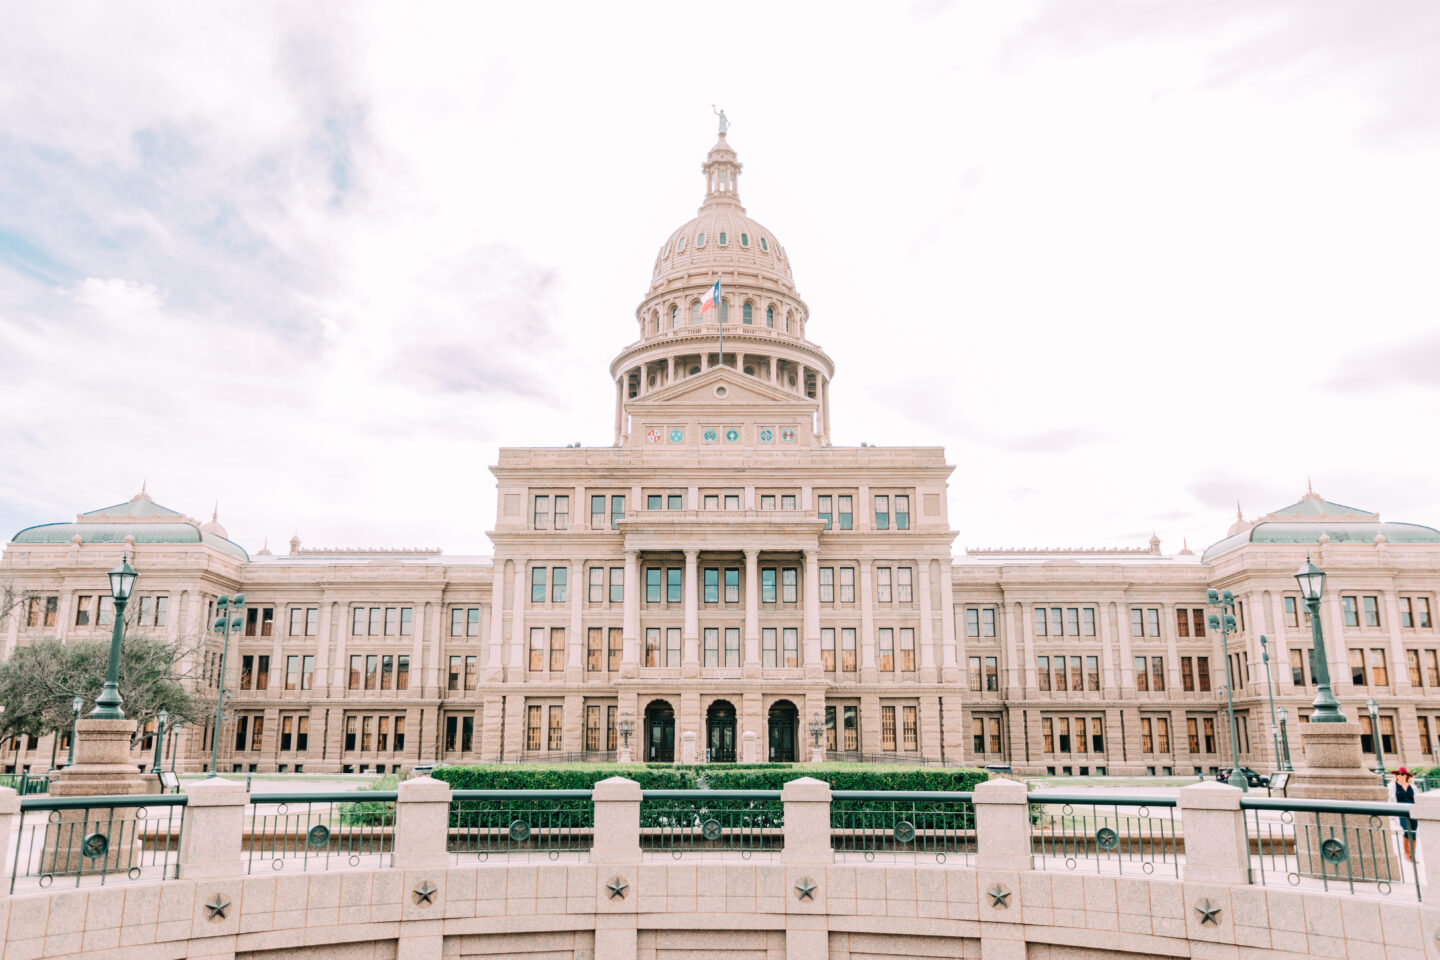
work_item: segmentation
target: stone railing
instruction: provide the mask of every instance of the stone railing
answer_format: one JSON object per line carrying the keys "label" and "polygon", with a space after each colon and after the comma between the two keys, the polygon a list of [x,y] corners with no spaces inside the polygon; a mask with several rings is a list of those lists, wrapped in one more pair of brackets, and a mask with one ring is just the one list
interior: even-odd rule
{"label": "stone railing", "polygon": [[[1263,886],[1254,874],[1255,835],[1237,789],[1209,782],[1183,788],[1172,810],[1147,810],[1133,798],[1031,794],[1018,781],[990,780],[968,794],[846,793],[805,777],[777,792],[643,791],[635,782],[615,777],[588,791],[454,792],[443,782],[421,777],[402,784],[374,823],[331,813],[257,832],[256,818],[284,815],[250,803],[241,784],[217,779],[189,784],[174,873],[132,882],[0,890],[3,956],[134,957],[339,956],[419,958],[537,953],[578,958],[662,957],[673,951],[799,958],[937,956],[999,958],[1124,956],[1379,957],[1436,955],[1440,912],[1417,902],[1324,889],[1298,870],[1295,885]],[[377,837],[374,856],[254,857],[254,844],[285,831],[328,851],[351,826]],[[1415,803],[1421,855],[1417,891],[1427,902],[1440,897],[1440,793]],[[13,872],[23,853],[15,831],[20,798],[0,790],[0,845]],[[1037,839],[1068,832],[1084,841],[1037,854]],[[1117,853],[1129,842],[1147,851],[1127,859]],[[1172,825],[1158,834],[1141,824],[1157,818]]]}

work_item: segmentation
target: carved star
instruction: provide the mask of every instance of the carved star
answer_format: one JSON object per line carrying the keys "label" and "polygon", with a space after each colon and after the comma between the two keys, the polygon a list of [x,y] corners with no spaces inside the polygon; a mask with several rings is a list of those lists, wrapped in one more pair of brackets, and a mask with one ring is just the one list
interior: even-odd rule
{"label": "carved star", "polygon": [[428,881],[427,881],[412,891],[416,898],[416,904],[433,904],[433,896],[437,893],[437,889]]}
{"label": "carved star", "polygon": [[213,920],[226,918],[226,910],[231,905],[231,901],[224,899],[223,895],[217,893],[213,902],[203,904],[209,912],[209,919]]}
{"label": "carved star", "polygon": [[611,899],[624,899],[628,888],[628,883],[618,876],[606,885]]}
{"label": "carved star", "polygon": [[1012,892],[997,884],[986,892],[992,899],[992,907],[999,908],[1008,908],[1008,899]]}
{"label": "carved star", "polygon": [[797,899],[802,900],[814,900],[814,892],[818,886],[809,878],[803,878],[795,887],[797,894]]}
{"label": "carved star", "polygon": [[1218,917],[1221,912],[1221,908],[1215,905],[1207,898],[1199,904],[1195,908],[1200,915],[1200,922],[1202,925],[1207,924],[1218,926]]}

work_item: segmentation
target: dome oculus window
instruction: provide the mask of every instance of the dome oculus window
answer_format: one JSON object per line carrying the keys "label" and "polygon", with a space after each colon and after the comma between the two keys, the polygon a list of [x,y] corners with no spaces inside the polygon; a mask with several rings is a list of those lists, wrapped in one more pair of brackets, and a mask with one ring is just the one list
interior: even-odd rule
{"label": "dome oculus window", "polygon": [[742,232],[741,237],[741,247],[749,247],[749,241],[748,234]]}
{"label": "dome oculus window", "polygon": [[699,249],[704,247],[706,239],[706,234],[702,232],[698,234],[696,242],[696,248]]}
{"label": "dome oculus window", "polygon": [[686,242],[685,237],[681,236],[676,243],[676,253],[678,254],[683,251]]}
{"label": "dome oculus window", "polygon": [[769,252],[768,243],[766,237],[760,237],[760,245],[763,252]]}
{"label": "dome oculus window", "polygon": [[718,240],[719,245],[727,245],[727,233],[723,231],[719,233]]}

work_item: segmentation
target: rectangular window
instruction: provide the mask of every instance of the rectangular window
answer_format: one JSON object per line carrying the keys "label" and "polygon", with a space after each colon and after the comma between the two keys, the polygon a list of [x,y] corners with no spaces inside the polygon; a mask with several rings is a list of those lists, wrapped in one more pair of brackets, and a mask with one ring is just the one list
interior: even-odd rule
{"label": "rectangular window", "polygon": [[587,601],[591,603],[601,603],[605,600],[604,581],[605,568],[598,566],[590,566],[587,571]]}
{"label": "rectangular window", "polygon": [[606,498],[602,495],[592,495],[590,499],[591,503],[591,509],[590,528],[597,531],[604,529],[605,504]]}
{"label": "rectangular window", "polygon": [[368,634],[371,636],[378,636],[382,635],[382,619],[383,609],[379,607],[370,607],[369,614]]}
{"label": "rectangular window", "polygon": [[984,658],[985,664],[985,688],[987,692],[998,692],[999,688],[998,683],[998,658],[993,656],[988,656]]}
{"label": "rectangular window", "polygon": [[910,516],[908,495],[898,495],[894,497],[895,521],[896,530],[907,530],[909,527]]}
{"label": "rectangular window", "polygon": [[611,627],[608,634],[608,661],[607,668],[609,672],[617,672],[620,666],[623,648],[623,628]]}
{"label": "rectangular window", "polygon": [[1075,718],[1074,722],[1075,734],[1075,752],[1082,754],[1086,753],[1087,749],[1087,722],[1085,718]]}
{"label": "rectangular window", "polygon": [[366,634],[367,613],[366,608],[360,607],[356,607],[352,609],[352,619],[351,632],[353,636],[362,636]]}
{"label": "rectangular window", "polygon": [[611,514],[611,530],[618,530],[618,522],[624,518],[625,514],[625,497],[622,495],[615,495],[610,498]]}
{"label": "rectangular window", "polygon": [[1424,714],[1417,716],[1417,724],[1418,728],[1420,749],[1422,754],[1428,756],[1432,753],[1431,736],[1429,722],[1429,718]]}
{"label": "rectangular window", "polygon": [[719,568],[703,568],[703,603],[718,603],[720,599],[719,574]]}
{"label": "rectangular window", "polygon": [[1071,677],[1071,687],[1073,691],[1080,692],[1084,690],[1084,679],[1082,665],[1082,658],[1078,656],[1070,657]]}
{"label": "rectangular window", "polygon": [[399,613],[398,608],[392,607],[385,608],[384,636],[394,636],[398,635],[399,627]]}
{"label": "rectangular window", "polygon": [[1100,682],[1099,659],[1097,656],[1088,656],[1085,658],[1086,664],[1086,672],[1089,691],[1100,691]]}
{"label": "rectangular window", "polygon": [[762,665],[768,667],[774,667],[778,666],[777,633],[776,628],[767,627],[762,629]]}
{"label": "rectangular window", "polygon": [[[1417,629],[1431,629],[1430,599],[1423,597],[1414,598]],[[51,622],[47,607],[47,625]],[[55,598],[50,598],[50,602],[53,602]]]}
{"label": "rectangular window", "polygon": [[1427,680],[1427,686],[1440,686],[1440,657],[1437,657],[1437,651],[1433,649],[1425,650],[1425,656]]}
{"label": "rectangular window", "polygon": [[1049,656],[1037,656],[1037,682],[1039,691],[1051,691],[1050,660]]}
{"label": "rectangular window", "polygon": [[1356,686],[1365,686],[1367,682],[1364,655],[1364,650],[1360,648],[1352,648],[1348,650],[1352,679],[1352,684]]}
{"label": "rectangular window", "polygon": [[1053,754],[1055,750],[1054,731],[1053,719],[1047,717],[1041,719],[1042,745],[1043,752],[1049,754]]}
{"label": "rectangular window", "polygon": [[885,530],[889,529],[889,497],[885,495],[876,495],[874,499],[875,521],[875,530]]}
{"label": "rectangular window", "polygon": [[678,603],[682,601],[683,569],[678,567],[666,568],[666,599],[668,603]]}
{"label": "rectangular window", "polygon": [[356,690],[361,689],[361,657],[357,655],[351,655],[349,662],[349,673],[347,689]]}
{"label": "rectangular window", "polygon": [[661,599],[661,587],[662,569],[654,567],[650,567],[645,569],[646,592],[645,599],[647,603],[658,603]]}
{"label": "rectangular window", "polygon": [[1169,753],[1170,749],[1168,723],[1168,718],[1159,717],[1155,719],[1156,740],[1157,752],[1164,754]]}
{"label": "rectangular window", "polygon": [[529,646],[528,667],[529,671],[540,671],[545,669],[545,629],[541,627],[531,627],[529,631],[530,639]]}
{"label": "rectangular window", "polygon": [[761,603],[775,603],[777,599],[776,578],[776,569],[772,567],[761,568]]}
{"label": "rectangular window", "polygon": [[1305,650],[1293,648],[1289,652],[1292,677],[1292,685],[1303,688],[1306,684],[1305,673]]}
{"label": "rectangular window", "polygon": [[450,656],[448,665],[447,686],[447,691],[459,691],[461,687],[462,658],[458,656]]}
{"label": "rectangular window", "polygon": [[646,509],[652,511],[657,511],[662,509],[663,497],[659,494],[648,494],[646,500]]}
{"label": "rectangular window", "polygon": [[564,530],[568,529],[569,508],[569,497],[564,495],[555,495],[554,530]]}
{"label": "rectangular window", "polygon": [[855,603],[855,567],[840,567],[839,571],[840,579],[840,603]]}
{"label": "rectangular window", "polygon": [[553,567],[551,573],[551,599],[553,603],[565,603],[568,581],[568,567]]}
{"label": "rectangular window", "polygon": [[1141,734],[1141,752],[1145,754],[1150,754],[1154,752],[1154,748],[1151,719],[1142,717],[1140,720]]}
{"label": "rectangular window", "polygon": [[787,603],[798,603],[798,569],[793,567],[781,568],[781,601]]}
{"label": "rectangular window", "polygon": [[1096,609],[1091,607],[1081,608],[1082,622],[1082,635],[1088,637],[1092,637],[1096,636]]}
{"label": "rectangular window", "polygon": [[1214,718],[1203,718],[1204,740],[1206,754],[1214,754],[1216,750],[1215,723]]}
{"label": "rectangular window", "polygon": [[[409,655],[400,655],[397,657],[396,686],[396,690],[404,690],[408,689],[408,684],[410,664],[410,659]],[[307,661],[313,658],[306,657]]]}
{"label": "rectangular window", "polygon": [[606,747],[607,752],[616,750],[618,742],[618,732],[617,728],[618,706],[612,705],[606,707],[607,720]]}
{"label": "rectangular window", "polygon": [[842,714],[842,720],[844,727],[844,750],[851,752],[858,750],[858,706],[844,706]]}
{"label": "rectangular window", "polygon": [[1401,628],[1413,628],[1414,624],[1413,616],[1412,601],[1410,597],[1400,597],[1398,600],[1398,606],[1400,621]]}
{"label": "rectangular window", "polygon": [[899,628],[900,650],[900,671],[912,672],[916,669],[915,658],[915,632],[913,628]]}
{"label": "rectangular window", "polygon": [[545,603],[547,591],[546,584],[547,568],[540,566],[531,568],[531,602],[536,603]]}
{"label": "rectangular window", "polygon": [[313,689],[313,685],[315,661],[314,655],[303,655],[302,660],[301,685],[301,690],[308,690]]}
{"label": "rectangular window", "polygon": [[1188,609],[1184,608],[1177,608],[1175,612],[1176,614],[1176,636],[1180,638],[1188,638],[1190,634],[1189,626],[1190,624]]}
{"label": "rectangular window", "polygon": [[771,511],[776,510],[776,498],[774,494],[762,495],[760,498],[760,510]]}
{"label": "rectangular window", "polygon": [[1201,638],[1205,636],[1205,617],[1204,610],[1199,608],[1193,608],[1191,612],[1192,614],[1192,633],[1194,637]]}
{"label": "rectangular window", "polygon": [[400,636],[409,636],[413,634],[413,608],[409,607],[402,607],[400,610]]}
{"label": "rectangular window", "polygon": [[1033,611],[1033,632],[1036,637],[1048,636],[1047,611],[1046,607],[1036,606]]}
{"label": "rectangular window", "polygon": [[549,729],[547,743],[547,751],[561,751],[563,742],[563,708],[559,705],[551,705],[548,710]]}
{"label": "rectangular window", "polygon": [[724,497],[724,506],[726,510],[740,510],[740,498],[738,494],[726,494]]}
{"label": "rectangular window", "polygon": [[1362,600],[1365,619],[1365,626],[1368,628],[1379,628],[1381,625],[1378,602],[1378,596],[1364,596]]}
{"label": "rectangular window", "polygon": [[[560,672],[564,670],[565,662],[565,654],[566,632],[565,628],[557,627],[552,627],[550,631],[550,645],[549,668],[552,672]],[[467,658],[468,663],[475,658]],[[467,685],[467,689],[472,688]]]}
{"label": "rectangular window", "polygon": [[1079,636],[1079,608],[1065,608],[1064,618],[1064,634],[1068,636]]}
{"label": "rectangular window", "polygon": [[725,568],[724,573],[724,599],[726,603],[738,603],[740,599],[740,588],[739,584],[740,574],[739,568]]}
{"label": "rectangular window", "polygon": [[1163,657],[1153,657],[1151,660],[1152,671],[1151,672],[1151,686],[1153,691],[1160,692],[1165,690],[1164,667],[1164,661]]}
{"label": "rectangular window", "polygon": [[256,689],[261,690],[268,689],[270,659],[270,655],[261,655],[257,657],[257,666]]}
{"label": "rectangular window", "polygon": [[295,607],[290,608],[289,627],[288,635],[293,637],[302,635],[303,625],[304,609]]}
{"label": "rectangular window", "polygon": [[463,637],[465,626],[465,608],[452,608],[450,620],[450,636],[455,637]]}
{"label": "rectangular window", "polygon": [[1200,747],[1200,741],[1198,727],[1198,720],[1195,718],[1187,718],[1186,722],[1187,728],[1187,744],[1189,752],[1193,755],[1197,755],[1201,752]]}
{"label": "rectangular window", "polygon": [[445,727],[444,750],[447,753],[455,752],[457,748],[458,724],[458,716],[451,716],[445,717]]}
{"label": "rectangular window", "polygon": [[788,627],[782,629],[783,655],[782,666],[791,668],[799,666],[798,628]]}
{"label": "rectangular window", "polygon": [[1130,612],[1131,614],[1131,631],[1132,637],[1144,637],[1144,616],[1142,608],[1132,608]]}
{"label": "rectangular window", "polygon": [[1052,636],[1063,636],[1064,634],[1062,615],[1062,608],[1056,607],[1050,608],[1049,627]]}
{"label": "rectangular window", "polygon": [[994,608],[985,608],[981,610],[981,616],[982,636],[992,638],[996,636],[996,612]]}
{"label": "rectangular window", "polygon": [[720,503],[719,495],[710,495],[708,494],[703,496],[702,501],[703,509],[708,510],[718,510]]}
{"label": "rectangular window", "polygon": [[1146,621],[1147,635],[1151,637],[1160,637],[1160,627],[1159,612],[1158,608],[1148,608],[1146,611]]}
{"label": "rectangular window", "polygon": [[586,666],[587,672],[599,672],[601,669],[603,653],[603,628],[595,627],[589,627],[587,631]]}
{"label": "rectangular window", "polygon": [[1387,715],[1380,715],[1379,720],[1382,753],[1391,754],[1396,752],[1394,729],[1394,717]]}
{"label": "rectangular window", "polygon": [[1375,686],[1383,687],[1389,685],[1388,668],[1385,649],[1371,649],[1370,664],[1372,681]]}
{"label": "rectangular window", "polygon": [[657,626],[645,629],[645,643],[643,663],[644,667],[659,667],[661,631]]}
{"label": "rectangular window", "polygon": [[1072,752],[1072,748],[1070,736],[1070,718],[1062,717],[1057,719],[1058,737],[1058,751],[1061,753],[1068,753]]}
{"label": "rectangular window", "polygon": [[388,752],[389,748],[389,716],[382,716],[378,718],[376,748],[377,752]]}
{"label": "rectangular window", "polygon": [[792,511],[797,508],[797,504],[795,495],[791,494],[789,495],[781,495],[780,502],[780,509],[788,511]]}
{"label": "rectangular window", "polygon": [[1147,658],[1142,656],[1134,658],[1135,687],[1138,692],[1147,692],[1149,688],[1148,681]]}
{"label": "rectangular window", "polygon": [[281,718],[280,745],[281,752],[289,751],[293,749],[293,740],[294,716],[287,715]]}
{"label": "rectangular window", "polygon": [[1355,596],[1341,596],[1344,625],[1348,627],[1359,627],[1359,620],[1357,602]]}
{"label": "rectangular window", "polygon": [[894,657],[894,631],[890,628],[881,628],[877,630],[878,642],[879,669],[882,671],[893,672],[895,668]]}
{"label": "rectangular window", "polygon": [[881,708],[882,732],[882,750],[893,752],[896,748],[895,711],[894,706],[884,704]]}
{"label": "rectangular window", "polygon": [[901,603],[910,603],[913,599],[913,589],[912,585],[913,573],[913,567],[897,567],[896,572],[897,581],[896,596],[897,601]]}
{"label": "rectangular window", "polygon": [[856,628],[841,628],[840,634],[841,638],[841,666],[842,672],[853,672],[857,671],[856,648]]}
{"label": "rectangular window", "polygon": [[286,657],[286,665],[284,689],[289,690],[295,690],[299,688],[300,660],[299,655],[292,655]]}
{"label": "rectangular window", "polygon": [[1062,692],[1069,689],[1068,674],[1066,668],[1066,659],[1062,656],[1054,656],[1055,675],[1054,682],[1054,690]]}
{"label": "rectangular window", "polygon": [[[92,606],[94,598],[90,594],[77,597],[75,622],[75,626],[88,626],[91,622]],[[247,635],[253,635],[247,628]]]}
{"label": "rectangular window", "polygon": [[740,628],[726,628],[724,634],[725,648],[724,652],[725,658],[725,666],[730,667],[740,666]]}
{"label": "rectangular window", "polygon": [[585,710],[585,740],[584,747],[586,751],[599,751],[601,739],[601,711],[599,705],[586,705]]}
{"label": "rectangular window", "polygon": [[550,498],[546,495],[536,495],[534,499],[533,518],[533,529],[542,530],[549,528],[550,504]]}
{"label": "rectangular window", "polygon": [[832,496],[817,496],[817,517],[825,523],[824,529],[827,530],[831,529],[832,517]]}
{"label": "rectangular window", "polygon": [[253,682],[253,666],[254,656],[247,655],[242,657],[242,662],[239,687],[243,690],[248,690],[252,688]]}
{"label": "rectangular window", "polygon": [[818,571],[819,587],[819,601],[823,603],[831,603],[835,601],[834,567],[820,567]]}
{"label": "rectangular window", "polygon": [[976,608],[966,608],[966,637],[979,637],[980,633],[980,621],[979,617],[980,611]]}
{"label": "rectangular window", "polygon": [[704,665],[708,667],[715,667],[720,665],[719,628],[707,627],[702,630]]}
{"label": "rectangular window", "polygon": [[821,659],[823,672],[834,672],[836,668],[836,640],[834,628],[821,628]]}
{"label": "rectangular window", "polygon": [[1190,692],[1195,690],[1194,684],[1193,661],[1192,657],[1181,657],[1180,660],[1182,679],[1182,690]]}
{"label": "rectangular window", "polygon": [[542,710],[539,705],[528,705],[527,710],[526,737],[526,750],[535,751],[540,750]]}
{"label": "rectangular window", "polygon": [[677,627],[669,627],[666,631],[666,667],[681,667],[682,653],[682,629]]}
{"label": "rectangular window", "polygon": [[678,511],[684,509],[684,495],[680,494],[669,494],[666,499],[667,505],[667,510]]}
{"label": "rectangular window", "polygon": [[837,495],[839,529],[844,530],[849,530],[853,528],[853,498],[849,495]]}
{"label": "rectangular window", "polygon": [[1291,596],[1286,596],[1284,599],[1284,609],[1287,625],[1293,627],[1299,627],[1298,598]]}
{"label": "rectangular window", "polygon": [[1406,656],[1408,679],[1412,687],[1419,688],[1423,686],[1419,651],[1415,650],[1405,650]]}
{"label": "rectangular window", "polygon": [[624,567],[611,567],[609,573],[609,602],[614,603],[621,603],[624,599]]}
{"label": "rectangular window", "polygon": [[50,596],[45,599],[45,604],[43,626],[48,627],[56,626],[58,621],[58,596]]}

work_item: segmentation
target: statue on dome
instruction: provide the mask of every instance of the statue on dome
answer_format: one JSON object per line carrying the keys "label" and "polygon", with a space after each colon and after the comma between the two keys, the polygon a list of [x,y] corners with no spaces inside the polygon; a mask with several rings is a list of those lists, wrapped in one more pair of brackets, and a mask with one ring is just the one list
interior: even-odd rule
{"label": "statue on dome", "polygon": [[723,136],[728,131],[729,122],[725,112],[723,109],[716,108],[716,105],[712,104],[712,110],[718,117],[719,134]]}

